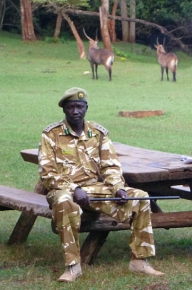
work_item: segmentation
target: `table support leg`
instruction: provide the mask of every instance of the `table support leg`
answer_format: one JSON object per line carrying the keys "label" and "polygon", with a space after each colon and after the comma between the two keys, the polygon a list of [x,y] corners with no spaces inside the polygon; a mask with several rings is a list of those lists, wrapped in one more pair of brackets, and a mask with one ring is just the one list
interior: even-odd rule
{"label": "table support leg", "polygon": [[162,210],[156,202],[157,201],[151,200],[150,203],[151,207],[151,211],[154,213],[162,213],[163,211]]}
{"label": "table support leg", "polygon": [[83,244],[81,248],[81,262],[85,264],[92,264],[96,258],[98,253],[102,246],[104,244],[109,233],[109,231],[93,231],[89,233]]}

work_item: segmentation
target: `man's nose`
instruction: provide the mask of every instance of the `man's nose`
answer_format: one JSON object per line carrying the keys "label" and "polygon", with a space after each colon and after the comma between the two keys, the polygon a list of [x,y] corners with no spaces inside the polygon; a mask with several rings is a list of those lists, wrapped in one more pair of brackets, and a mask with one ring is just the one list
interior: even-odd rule
{"label": "man's nose", "polygon": [[78,109],[76,108],[77,107],[73,108],[73,114],[74,114],[78,113]]}

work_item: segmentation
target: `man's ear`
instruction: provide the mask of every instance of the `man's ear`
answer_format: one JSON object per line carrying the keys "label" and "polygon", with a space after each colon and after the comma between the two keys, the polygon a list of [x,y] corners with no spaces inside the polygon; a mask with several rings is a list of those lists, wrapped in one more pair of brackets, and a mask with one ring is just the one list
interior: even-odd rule
{"label": "man's ear", "polygon": [[87,103],[86,110],[88,110],[88,105]]}

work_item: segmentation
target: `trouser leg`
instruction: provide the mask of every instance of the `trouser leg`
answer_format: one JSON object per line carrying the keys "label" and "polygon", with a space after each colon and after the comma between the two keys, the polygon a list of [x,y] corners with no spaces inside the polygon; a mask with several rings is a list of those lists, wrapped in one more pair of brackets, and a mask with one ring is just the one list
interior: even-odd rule
{"label": "trouser leg", "polygon": [[67,200],[62,202],[54,204],[53,209],[53,218],[59,233],[60,238],[61,240],[63,253],[66,266],[72,265],[80,262],[80,249],[78,235],[79,230],[80,226],[80,214],[81,214],[79,205],[78,205],[70,200]]}
{"label": "trouser leg", "polygon": [[[133,201],[129,201],[125,204],[120,206],[115,203],[110,201],[102,202],[92,202],[91,207],[98,211],[100,211],[116,219],[117,220],[122,222],[130,218],[131,229],[130,242],[129,244],[131,249],[132,254],[132,258],[144,258],[155,255],[155,249],[153,237],[153,232],[151,222],[151,213],[150,204],[149,200],[143,200],[141,201],[135,200]],[[145,192],[137,189],[129,189],[127,193],[131,197],[145,197],[149,195]]]}
{"label": "trouser leg", "polygon": [[[148,257],[156,255],[155,254],[155,249],[153,235],[153,231],[151,221],[151,214],[150,201],[148,200],[144,200],[140,201],[136,200],[132,202],[132,208],[133,216],[131,226],[131,230],[130,243],[129,243],[132,253],[132,258],[144,258]],[[132,194],[136,197],[145,197],[148,195],[147,193],[137,189],[135,189]]]}

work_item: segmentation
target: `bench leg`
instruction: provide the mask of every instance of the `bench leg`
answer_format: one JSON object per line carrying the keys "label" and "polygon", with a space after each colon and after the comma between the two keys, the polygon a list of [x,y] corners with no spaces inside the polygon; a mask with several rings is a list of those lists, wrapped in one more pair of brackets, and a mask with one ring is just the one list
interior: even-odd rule
{"label": "bench leg", "polygon": [[25,242],[34,224],[37,217],[37,216],[31,214],[27,212],[22,212],[19,219],[18,220],[8,241],[8,244],[19,244]]}
{"label": "bench leg", "polygon": [[[22,212],[18,221],[17,222],[9,239],[8,244],[18,244],[22,243],[26,241],[29,234],[36,220],[37,216],[33,215],[30,213],[26,212]],[[41,194],[46,195],[48,191],[47,190],[44,186],[41,181],[41,179],[40,178],[35,186],[34,191],[35,192]]]}
{"label": "bench leg", "polygon": [[107,237],[109,233],[109,231],[93,231],[89,233],[83,244],[81,248],[81,262],[85,264],[92,264],[96,258],[99,251],[106,240]]}

